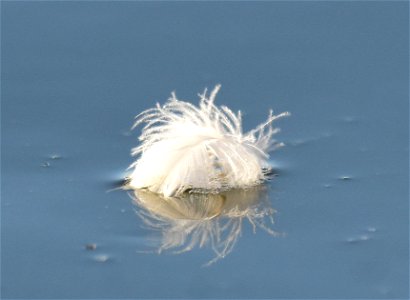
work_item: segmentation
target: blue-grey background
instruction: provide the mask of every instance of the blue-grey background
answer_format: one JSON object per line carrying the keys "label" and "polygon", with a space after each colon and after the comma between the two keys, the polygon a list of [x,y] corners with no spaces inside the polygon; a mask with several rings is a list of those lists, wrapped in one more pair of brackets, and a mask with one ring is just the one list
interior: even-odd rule
{"label": "blue-grey background", "polygon": [[[409,294],[409,237],[408,76],[409,2],[146,2],[47,2],[10,2],[1,2],[1,164],[1,292],[3,298],[315,298],[407,298]],[[270,183],[271,204],[277,211],[275,228],[287,237],[274,238],[262,231],[253,234],[247,225],[232,254],[206,269],[200,266],[213,256],[209,249],[196,250],[182,255],[140,253],[153,233],[143,228],[127,193],[122,191],[106,192],[119,184],[132,160],[128,151],[137,144],[138,130],[129,135],[134,115],[158,102],[163,103],[174,89],[182,99],[197,102],[196,93],[217,83],[224,85],[216,102],[244,112],[244,128],[249,129],[266,119],[269,107],[277,112],[291,111],[292,117],[276,122],[283,131],[276,137],[288,145],[271,155],[280,175]],[[97,243],[96,251],[88,251],[83,247],[89,243]],[[107,255],[107,262],[98,261],[99,255]]]}

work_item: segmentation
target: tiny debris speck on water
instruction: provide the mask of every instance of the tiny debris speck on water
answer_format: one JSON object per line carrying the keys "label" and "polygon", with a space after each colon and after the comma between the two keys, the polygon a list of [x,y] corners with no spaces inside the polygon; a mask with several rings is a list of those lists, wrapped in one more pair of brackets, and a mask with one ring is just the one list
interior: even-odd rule
{"label": "tiny debris speck on water", "polygon": [[349,180],[353,179],[349,176],[342,176],[338,178],[341,180]]}
{"label": "tiny debris speck on water", "polygon": [[366,241],[370,239],[370,236],[366,235],[362,235],[359,237],[361,241]]}
{"label": "tiny debris speck on water", "polygon": [[41,165],[42,167],[47,168],[51,166],[51,164],[50,163],[46,161],[47,162],[43,162]]}
{"label": "tiny debris speck on water", "polygon": [[372,232],[372,233],[377,231],[375,227],[368,227],[367,230],[368,232]]}
{"label": "tiny debris speck on water", "polygon": [[351,244],[358,243],[360,240],[361,239],[355,238],[348,238],[346,241]]}
{"label": "tiny debris speck on water", "polygon": [[92,251],[96,250],[97,246],[95,243],[88,243],[90,244],[86,244],[85,247],[86,250]]}
{"label": "tiny debris speck on water", "polygon": [[63,156],[56,154],[52,154],[54,155],[50,155],[50,159],[55,160],[61,159],[62,157]]}
{"label": "tiny debris speck on water", "polygon": [[100,255],[96,255],[94,258],[95,261],[97,262],[104,263],[108,261],[109,260],[109,256],[107,255],[102,254]]}
{"label": "tiny debris speck on water", "polygon": [[351,237],[345,240],[350,244],[355,244],[360,242],[369,241],[371,238],[372,237],[366,234],[358,236],[354,237]]}

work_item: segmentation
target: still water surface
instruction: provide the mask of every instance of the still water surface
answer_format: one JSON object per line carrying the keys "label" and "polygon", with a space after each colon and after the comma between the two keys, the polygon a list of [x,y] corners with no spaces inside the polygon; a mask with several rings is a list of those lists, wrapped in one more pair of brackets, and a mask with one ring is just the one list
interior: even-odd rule
{"label": "still water surface", "polygon": [[[3,298],[397,298],[407,298],[409,277],[408,132],[408,2],[169,2],[1,2],[2,13],[1,214],[1,290]],[[283,131],[276,137],[287,145],[271,155],[277,176],[260,191],[218,198],[190,199],[160,207],[162,219],[149,214],[150,203],[159,203],[149,195],[142,195],[134,202],[132,193],[115,189],[121,183],[132,160],[128,152],[137,144],[138,130],[129,132],[135,115],[158,102],[163,103],[174,89],[180,98],[197,103],[196,93],[219,82],[223,85],[216,102],[244,113],[244,128],[249,129],[266,119],[269,107],[276,112],[290,111],[293,115],[276,123]],[[219,240],[230,239],[228,244],[212,247],[212,236],[229,221],[232,227]],[[190,250],[189,243],[196,235],[192,251],[175,254],[175,250]],[[227,246],[226,257],[212,261]],[[201,249],[202,233],[209,239]],[[141,209],[141,199],[145,199],[145,211]]]}

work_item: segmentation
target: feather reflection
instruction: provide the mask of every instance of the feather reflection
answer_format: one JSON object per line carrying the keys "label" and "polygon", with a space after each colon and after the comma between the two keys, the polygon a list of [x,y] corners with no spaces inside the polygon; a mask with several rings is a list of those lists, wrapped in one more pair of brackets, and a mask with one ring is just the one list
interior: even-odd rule
{"label": "feather reflection", "polygon": [[238,189],[218,194],[185,193],[177,197],[162,197],[147,190],[134,190],[133,200],[138,208],[137,213],[148,228],[159,231],[162,236],[158,249],[158,253],[167,250],[171,250],[175,253],[182,253],[198,247],[210,246],[216,256],[206,264],[209,265],[231,253],[241,233],[243,224],[246,220],[252,227],[254,233],[259,228],[274,236],[280,234],[272,229],[274,222],[273,216],[275,211],[271,206],[267,196],[266,187],[257,187],[250,189]]}

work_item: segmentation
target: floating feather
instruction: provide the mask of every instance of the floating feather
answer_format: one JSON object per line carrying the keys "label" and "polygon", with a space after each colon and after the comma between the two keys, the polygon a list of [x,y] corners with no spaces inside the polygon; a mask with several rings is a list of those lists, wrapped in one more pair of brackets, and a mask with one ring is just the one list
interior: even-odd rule
{"label": "floating feather", "polygon": [[207,97],[207,89],[200,96],[199,107],[177,99],[174,92],[171,97],[163,106],[157,104],[155,108],[148,109],[137,116],[133,128],[145,122],[140,138],[141,144],[132,150],[132,155],[140,157],[130,167],[133,171],[130,177],[129,186],[136,189],[144,188],[167,197],[179,195],[188,190],[203,191],[211,193],[216,193],[234,188],[245,188],[259,184],[267,178],[266,170],[269,170],[268,151],[283,145],[277,142],[271,137],[280,130],[272,127],[272,122],[278,118],[289,115],[288,111],[275,116],[271,110],[266,121],[247,133],[242,132],[241,112],[235,113],[225,106],[218,107],[213,103],[220,88],[218,84]]}

